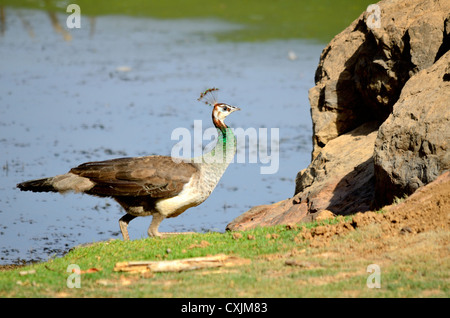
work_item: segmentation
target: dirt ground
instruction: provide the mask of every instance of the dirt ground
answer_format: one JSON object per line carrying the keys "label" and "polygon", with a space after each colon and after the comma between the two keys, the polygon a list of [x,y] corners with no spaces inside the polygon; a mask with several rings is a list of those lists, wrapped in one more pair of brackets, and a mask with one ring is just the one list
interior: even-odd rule
{"label": "dirt ground", "polygon": [[351,221],[330,225],[319,226],[310,230],[306,230],[300,234],[303,237],[310,240],[312,246],[318,246],[325,245],[335,236],[343,235],[357,228],[363,228],[371,225],[378,224],[381,228],[384,239],[401,235],[412,235],[430,231],[436,231],[441,230],[448,231],[450,228],[450,172],[446,172],[433,182],[419,189],[409,197],[405,199],[401,199],[392,205],[386,206],[382,209],[385,213],[368,212],[355,214]]}
{"label": "dirt ground", "polygon": [[350,221],[329,225],[325,225],[300,232],[299,239],[307,239],[310,243],[310,247],[317,248],[317,253],[325,254],[329,260],[334,258],[357,259],[376,259],[378,263],[391,263],[401,259],[402,263],[406,259],[412,257],[435,259],[437,263],[447,264],[450,256],[450,172],[446,172],[433,182],[421,188],[409,197],[383,208],[383,213],[372,212],[358,213]]}

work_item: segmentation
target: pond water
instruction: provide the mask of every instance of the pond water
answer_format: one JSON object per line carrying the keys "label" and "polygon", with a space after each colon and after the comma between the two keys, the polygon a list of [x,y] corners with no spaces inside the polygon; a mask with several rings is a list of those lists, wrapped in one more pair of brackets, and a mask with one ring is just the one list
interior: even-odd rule
{"label": "pond water", "polygon": [[[275,174],[260,174],[260,168],[266,163],[231,163],[213,194],[201,205],[190,209],[178,217],[163,221],[159,231],[223,231],[229,222],[253,206],[276,202],[293,195],[295,174],[308,165],[312,148],[311,137],[312,130],[307,90],[313,86],[314,73],[324,44],[303,40],[277,40],[255,43],[218,41],[213,34],[238,29],[243,26],[213,19],[190,19],[164,20],[115,16],[106,16],[83,20],[81,29],[66,29],[66,15],[50,15],[43,11],[6,8],[5,28],[0,38],[0,264],[46,259],[61,255],[70,248],[79,244],[121,237],[118,220],[125,213],[114,200],[78,194],[66,194],[21,192],[14,186],[20,182],[64,173],[83,162],[153,154],[170,155],[172,148],[178,141],[170,138],[175,128],[184,127],[193,130],[195,120],[202,120],[203,130],[211,126],[211,108],[195,100],[208,87],[219,87],[219,101],[239,106],[242,110],[231,115],[226,122],[232,128],[279,128],[279,168]],[[151,217],[134,219],[129,226],[130,239],[145,238]],[[248,147],[239,151],[249,152]]]}

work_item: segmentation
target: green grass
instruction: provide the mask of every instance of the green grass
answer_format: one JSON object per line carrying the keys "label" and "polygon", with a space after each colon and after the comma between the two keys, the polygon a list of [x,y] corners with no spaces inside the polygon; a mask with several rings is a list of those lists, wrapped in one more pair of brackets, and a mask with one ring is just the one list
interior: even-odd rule
{"label": "green grass", "polygon": [[[425,233],[412,236],[391,238],[389,242],[380,242],[380,226],[374,225],[362,230],[358,229],[345,236],[336,238],[329,244],[319,248],[312,248],[307,241],[298,238],[302,228],[279,226],[262,228],[241,232],[211,233],[174,236],[162,239],[144,239],[126,242],[119,240],[95,243],[91,246],[76,248],[63,257],[53,259],[47,262],[34,264],[12,270],[0,271],[0,297],[448,297],[450,293],[448,281],[449,266],[448,255],[442,254],[445,248],[440,242],[448,240],[448,232]],[[113,272],[116,262],[143,260],[168,260],[211,255],[221,253],[249,259],[251,263],[235,267],[217,268],[175,273],[156,273],[149,275]],[[367,274],[366,267],[373,263],[380,264],[382,271],[382,289],[369,289],[366,285]],[[94,267],[100,271],[81,274],[81,288],[67,288],[67,280],[71,274],[66,269],[71,264],[77,264],[83,272]],[[340,218],[305,224],[307,228],[339,222]],[[285,263],[290,259],[298,261],[300,265],[290,266]],[[344,219],[349,222],[351,216]],[[399,246],[395,250],[390,246]],[[27,276],[19,273],[28,272]]]}
{"label": "green grass", "polygon": [[[55,296],[60,292],[68,292],[73,296],[91,296],[95,295],[106,296],[119,296],[105,288],[98,289],[97,281],[103,279],[118,279],[123,274],[112,271],[116,262],[130,260],[166,260],[213,255],[221,253],[247,258],[254,259],[262,255],[284,252],[297,245],[293,239],[297,230],[287,230],[284,226],[272,228],[265,228],[244,232],[240,238],[233,238],[233,233],[212,233],[174,236],[163,239],[144,239],[125,242],[121,240],[96,243],[88,247],[81,247],[73,250],[63,257],[54,259],[45,263],[35,264],[13,270],[0,272],[0,296],[4,297]],[[82,289],[70,289],[65,285],[69,274],[65,271],[70,264],[77,264],[81,270],[96,268],[101,270],[95,273],[82,274]],[[164,296],[162,294],[146,291],[127,293],[126,288],[120,291],[120,296]],[[156,274],[156,278],[169,279],[174,276],[179,280],[184,280],[192,275],[188,273],[168,274]],[[244,272],[230,277],[245,285],[256,278],[252,277],[242,280],[242,278],[248,275]],[[20,276],[20,271],[36,270],[35,274]],[[268,234],[277,234],[277,238],[267,238]],[[202,241],[208,242],[207,246],[201,245]],[[199,276],[199,284],[204,282]]]}

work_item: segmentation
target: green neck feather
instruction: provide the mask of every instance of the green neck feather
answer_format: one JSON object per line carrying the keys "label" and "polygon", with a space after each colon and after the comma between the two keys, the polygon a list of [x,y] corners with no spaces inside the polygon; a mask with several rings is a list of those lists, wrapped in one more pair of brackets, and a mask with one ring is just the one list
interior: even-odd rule
{"label": "green neck feather", "polygon": [[224,164],[228,165],[233,159],[236,152],[236,138],[231,128],[225,127],[227,128],[217,128],[218,132],[218,138],[216,146],[208,153],[203,156],[206,162],[211,162],[211,159],[215,163]]}

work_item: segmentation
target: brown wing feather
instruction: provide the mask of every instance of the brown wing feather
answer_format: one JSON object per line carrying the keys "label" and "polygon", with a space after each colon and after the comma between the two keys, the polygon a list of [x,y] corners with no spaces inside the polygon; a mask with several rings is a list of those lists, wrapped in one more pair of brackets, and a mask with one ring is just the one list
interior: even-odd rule
{"label": "brown wing feather", "polygon": [[95,162],[88,162],[70,170],[70,172],[90,179],[96,185],[87,193],[103,196],[150,196],[155,198],[172,197],[178,194],[194,173],[198,171],[197,167],[191,163],[183,162],[177,163],[173,161],[171,157],[161,156],[149,156],[147,157],[124,158]]}

